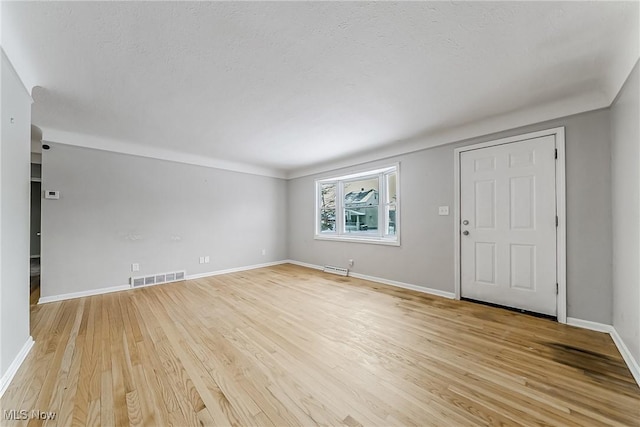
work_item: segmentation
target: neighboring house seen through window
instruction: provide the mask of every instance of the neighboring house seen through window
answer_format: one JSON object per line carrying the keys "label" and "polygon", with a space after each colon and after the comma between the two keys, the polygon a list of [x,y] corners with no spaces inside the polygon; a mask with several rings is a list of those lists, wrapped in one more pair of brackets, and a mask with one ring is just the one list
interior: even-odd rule
{"label": "neighboring house seen through window", "polygon": [[339,177],[317,180],[316,185],[317,206],[316,230],[315,235],[317,239],[352,240],[386,244],[399,244],[399,216],[398,165]]}

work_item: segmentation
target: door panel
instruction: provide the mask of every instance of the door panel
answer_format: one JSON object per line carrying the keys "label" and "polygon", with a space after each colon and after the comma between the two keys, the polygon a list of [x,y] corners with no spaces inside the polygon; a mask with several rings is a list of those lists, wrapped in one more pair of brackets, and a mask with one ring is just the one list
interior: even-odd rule
{"label": "door panel", "polygon": [[496,247],[495,243],[479,242],[475,242],[475,265],[476,269],[475,280],[481,283],[495,285],[496,283]]}
{"label": "door panel", "polygon": [[510,255],[511,263],[511,279],[510,284],[512,288],[525,289],[535,291],[536,250],[535,245],[511,244],[510,247],[511,251]]}
{"label": "door panel", "polygon": [[510,177],[510,223],[511,229],[530,230],[535,228],[535,176]]}
{"label": "door panel", "polygon": [[529,140],[463,152],[460,157],[461,267],[461,296],[550,315],[557,315],[556,287],[555,162],[555,136],[546,136]]}
{"label": "door panel", "polygon": [[496,202],[495,197],[495,180],[489,180],[487,181],[480,181],[475,183],[475,223],[477,228],[490,229],[495,229],[495,223]]}

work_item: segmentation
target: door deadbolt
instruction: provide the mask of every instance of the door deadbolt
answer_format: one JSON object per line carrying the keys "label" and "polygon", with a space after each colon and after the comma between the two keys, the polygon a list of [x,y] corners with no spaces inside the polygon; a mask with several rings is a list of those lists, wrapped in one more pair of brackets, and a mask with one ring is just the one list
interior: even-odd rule
{"label": "door deadbolt", "polygon": [[466,236],[469,235],[469,231],[468,230],[464,230],[462,234]]}
{"label": "door deadbolt", "polygon": [[469,223],[469,221],[468,220],[464,220],[462,223],[464,224],[462,225],[468,225]]}

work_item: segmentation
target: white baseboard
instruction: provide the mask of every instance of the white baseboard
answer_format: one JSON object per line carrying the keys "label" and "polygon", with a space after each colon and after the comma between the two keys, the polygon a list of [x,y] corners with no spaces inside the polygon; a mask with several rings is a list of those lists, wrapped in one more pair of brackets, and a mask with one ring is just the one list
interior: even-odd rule
{"label": "white baseboard", "polygon": [[[449,292],[402,282],[356,273],[349,271],[348,276],[361,279],[384,284],[415,291],[438,296],[450,299],[454,299],[456,295],[452,292]],[[289,263],[309,268],[321,270],[324,268],[321,266],[305,263],[293,260],[288,260]]]}
{"label": "white baseboard", "polygon": [[325,268],[322,266],[320,266],[312,264],[302,262],[294,260],[287,260],[288,263],[304,267],[318,270],[322,270]]}
{"label": "white baseboard", "polygon": [[[49,302],[63,301],[65,300],[77,298],[88,297],[96,295],[108,294],[112,292],[129,291],[127,290],[134,289],[129,285],[121,285],[119,286],[112,286],[108,288],[92,289],[87,291],[73,292],[66,294],[56,295],[48,297],[42,297],[38,300],[38,304],[45,304]],[[250,265],[243,267],[231,268],[227,270],[219,270],[206,273],[194,274],[186,276],[184,280],[200,279],[204,277],[215,276],[222,274],[235,273],[239,271],[252,270],[258,268],[269,267],[280,264],[284,264],[288,261],[283,261],[268,262],[263,264]]]}
{"label": "white baseboard", "polygon": [[455,295],[454,293],[426,287],[390,280],[362,274],[349,272],[349,276],[362,279],[389,285],[402,288],[424,293],[438,296],[450,299],[455,299]]}
{"label": "white baseboard", "polygon": [[640,386],[640,364],[635,359],[618,333],[612,325],[610,325],[594,322],[580,319],[567,317],[567,324],[569,325],[601,332],[608,333],[611,337],[637,384]]}
{"label": "white baseboard", "polygon": [[610,335],[616,345],[628,367],[637,383],[640,387],[640,364],[635,359],[630,351],[618,333],[614,328]]}
{"label": "white baseboard", "polygon": [[6,390],[13,379],[19,368],[23,363],[34,344],[33,338],[30,335],[27,340],[5,373],[0,380],[0,398]]}
{"label": "white baseboard", "polygon": [[567,317],[567,325],[574,326],[595,331],[600,332],[608,333],[612,333],[614,330],[613,326],[596,322],[589,321],[570,317]]}
{"label": "white baseboard", "polygon": [[[116,286],[91,290],[77,292],[58,295],[45,297],[41,297],[37,304],[41,304],[66,300],[84,297],[104,294],[134,289],[129,285],[119,285],[121,286]],[[266,267],[287,263],[287,260],[281,260],[281,261],[259,264],[211,272],[191,275],[186,275],[185,280],[197,279],[206,277],[243,271]]]}
{"label": "white baseboard", "polygon": [[238,272],[245,271],[267,267],[284,264],[290,262],[287,260],[280,260],[280,261],[258,264],[240,267],[203,273],[195,274],[193,275],[189,275],[185,278],[188,280],[198,279],[207,277]]}
{"label": "white baseboard", "polygon": [[38,304],[41,304],[66,300],[109,293],[122,291],[132,289],[130,285],[122,285],[118,286],[76,292],[45,297],[41,297],[38,302]]}

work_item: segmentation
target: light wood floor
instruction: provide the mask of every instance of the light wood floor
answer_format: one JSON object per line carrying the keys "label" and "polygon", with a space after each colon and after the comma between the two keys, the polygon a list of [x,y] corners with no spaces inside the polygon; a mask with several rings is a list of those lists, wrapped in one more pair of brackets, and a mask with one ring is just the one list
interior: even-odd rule
{"label": "light wood floor", "polygon": [[[0,402],[2,409],[57,411],[56,421],[47,425],[91,425],[114,426],[139,425],[219,425],[284,426],[291,425],[372,426],[559,425],[640,425],[640,392],[609,336],[499,309],[435,297],[355,279],[339,277],[291,265],[280,266],[32,307],[32,330],[36,344]],[[3,420],[4,425],[16,426],[28,423]]]}

